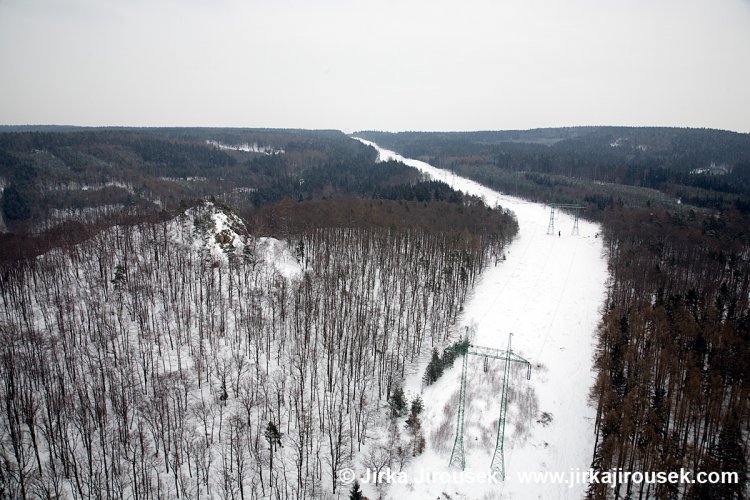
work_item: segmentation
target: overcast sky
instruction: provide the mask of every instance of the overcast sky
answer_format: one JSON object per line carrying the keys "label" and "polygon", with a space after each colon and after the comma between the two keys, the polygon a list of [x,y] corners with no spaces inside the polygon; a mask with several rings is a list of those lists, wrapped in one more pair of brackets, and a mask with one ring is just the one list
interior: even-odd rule
{"label": "overcast sky", "polygon": [[0,124],[34,124],[274,127],[401,130],[493,130],[575,125],[651,125],[708,127],[750,132],[750,0],[245,0],[0,0]]}

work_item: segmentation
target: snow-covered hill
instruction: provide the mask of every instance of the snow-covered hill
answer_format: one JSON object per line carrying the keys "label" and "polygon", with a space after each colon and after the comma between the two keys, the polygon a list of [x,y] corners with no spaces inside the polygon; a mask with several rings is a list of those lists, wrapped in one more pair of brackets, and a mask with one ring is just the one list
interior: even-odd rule
{"label": "snow-covered hill", "polygon": [[[519,234],[506,251],[506,260],[485,270],[466,305],[457,332],[474,331],[473,344],[502,349],[507,346],[509,332],[513,334],[513,350],[531,362],[533,367],[530,383],[522,371],[511,371],[511,377],[505,455],[507,478],[502,484],[483,484],[463,476],[449,476],[448,463],[455,433],[456,415],[461,367],[458,362],[433,386],[422,388],[422,367],[407,380],[407,394],[423,393],[425,408],[423,419],[427,443],[426,452],[403,470],[415,482],[391,484],[386,491],[390,498],[572,498],[583,498],[587,484],[543,484],[542,480],[524,480],[523,474],[536,472],[569,473],[589,469],[594,446],[593,420],[595,412],[588,402],[588,392],[594,381],[592,365],[595,343],[595,334],[605,297],[608,273],[598,224],[580,220],[579,235],[572,235],[573,216],[556,212],[554,236],[546,234],[550,218],[549,207],[505,195],[417,160],[407,159],[367,141],[361,141],[378,149],[381,161],[396,159],[418,169],[433,179],[441,180],[461,191],[483,197],[489,205],[499,204],[515,212],[519,225]],[[502,362],[491,360],[485,374],[481,358],[470,358],[466,410],[466,471],[486,472],[491,462],[500,408]],[[372,485],[364,485],[365,491],[372,495],[376,491]],[[420,482],[430,473],[437,474],[430,480]]]}

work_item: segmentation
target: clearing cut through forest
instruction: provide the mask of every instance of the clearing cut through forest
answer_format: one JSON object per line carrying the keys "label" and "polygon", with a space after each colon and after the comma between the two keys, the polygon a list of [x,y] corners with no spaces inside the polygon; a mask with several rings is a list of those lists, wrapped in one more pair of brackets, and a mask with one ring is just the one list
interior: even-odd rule
{"label": "clearing cut through forest", "polygon": [[[553,235],[548,234],[550,207],[499,193],[477,183],[362,140],[378,150],[380,161],[395,159],[420,170],[432,179],[444,181],[456,189],[483,198],[489,206],[500,205],[514,212],[519,223],[519,233],[496,264],[491,264],[483,273],[467,302],[456,326],[456,335],[472,332],[471,343],[498,349],[506,349],[509,334],[513,333],[513,351],[532,363],[531,381],[526,381],[525,370],[511,370],[508,413],[505,435],[505,453],[506,481],[498,485],[435,481],[422,484],[396,484],[389,487],[392,498],[435,498],[444,493],[454,498],[583,498],[587,484],[558,484],[526,483],[519,475],[543,471],[568,473],[590,468],[593,453],[595,409],[589,404],[589,391],[594,382],[593,360],[597,329],[605,299],[608,273],[599,224],[580,219],[578,235],[573,235],[573,215],[556,211]],[[411,477],[420,478],[425,474],[449,472],[448,463],[455,436],[457,403],[462,364],[458,360],[435,384],[423,388],[423,367],[407,379],[405,385],[407,395],[414,396],[422,390],[425,409],[423,421],[427,445],[425,453],[412,461],[404,471]],[[465,424],[466,470],[487,471],[492,459],[500,407],[503,362],[489,359],[486,370],[482,359],[472,356],[469,360]]]}

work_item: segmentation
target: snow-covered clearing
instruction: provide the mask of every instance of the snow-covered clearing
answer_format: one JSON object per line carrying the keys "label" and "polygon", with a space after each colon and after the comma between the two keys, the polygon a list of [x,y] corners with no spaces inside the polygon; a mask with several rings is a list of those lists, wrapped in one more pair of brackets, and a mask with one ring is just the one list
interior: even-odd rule
{"label": "snow-covered clearing", "polygon": [[[513,333],[513,351],[532,362],[531,382],[525,379],[525,370],[511,371],[508,417],[505,442],[506,481],[499,484],[436,479],[422,483],[420,479],[431,472],[439,475],[449,473],[448,463],[455,434],[456,414],[461,366],[460,360],[431,387],[422,388],[423,366],[406,381],[407,395],[414,396],[421,391],[425,406],[423,423],[427,444],[426,452],[414,460],[404,469],[405,476],[418,483],[394,484],[380,490],[392,498],[583,498],[587,484],[546,484],[522,481],[519,474],[545,471],[566,473],[589,468],[593,451],[593,421],[595,412],[588,402],[588,392],[594,381],[592,362],[595,345],[595,334],[604,301],[608,272],[598,225],[581,219],[578,237],[572,234],[573,216],[556,212],[555,235],[547,235],[549,207],[508,196],[420,161],[406,158],[363,140],[377,149],[381,160],[396,159],[422,171],[432,179],[441,180],[466,193],[483,197],[490,206],[498,204],[515,212],[519,225],[519,234],[506,251],[506,259],[485,271],[466,304],[456,335],[470,327],[476,330],[471,343],[505,350],[509,333]],[[482,359],[475,357],[469,359],[465,433],[467,471],[487,472],[492,458],[500,406],[502,367],[501,361],[489,360],[489,372],[484,373]],[[369,484],[362,487],[373,498],[375,487]],[[552,418],[548,423],[538,422],[544,412]]]}

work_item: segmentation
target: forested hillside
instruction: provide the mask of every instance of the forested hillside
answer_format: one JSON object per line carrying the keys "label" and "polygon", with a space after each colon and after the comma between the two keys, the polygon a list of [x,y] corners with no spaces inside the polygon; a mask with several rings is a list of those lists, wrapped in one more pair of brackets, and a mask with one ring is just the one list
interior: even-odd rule
{"label": "forested hillside", "polygon": [[57,132],[33,131],[0,133],[0,186],[3,190],[1,214],[9,231],[17,234],[40,233],[65,222],[106,223],[114,221],[124,212],[144,214],[180,208],[180,203],[212,195],[238,206],[258,206],[287,197],[299,199],[345,194],[372,195],[375,190],[397,184],[412,184],[419,181],[419,175],[405,166],[381,166],[373,173],[374,151],[336,131],[258,130],[244,129],[84,129]]}
{"label": "forested hillside", "polygon": [[[111,154],[109,167],[101,163],[101,183],[119,183],[128,175],[139,201],[94,220],[73,219],[51,230],[38,232],[31,226],[44,218],[44,201],[15,229],[37,233],[6,235],[0,267],[0,381],[0,498],[324,498],[342,492],[336,474],[391,425],[390,401],[410,367],[446,342],[470,288],[489,259],[497,261],[518,227],[512,214],[455,191],[443,183],[423,181],[417,172],[395,161],[376,165],[374,151],[338,133],[244,131],[208,136],[223,146],[193,142],[203,131],[130,131],[0,134],[8,152],[4,174],[19,184],[25,170],[16,164],[37,156],[61,158],[63,150],[78,158]],[[53,159],[49,164],[33,163],[26,186],[43,200],[63,182],[80,182],[68,190],[80,194],[90,191],[96,169],[91,163],[79,173]],[[403,433],[389,440],[389,461],[406,463],[421,436]],[[200,188],[161,177],[181,165],[181,176],[214,169]],[[164,194],[143,188],[149,181],[165,189]],[[201,193],[212,195],[213,203],[193,199]],[[219,200],[235,201],[236,210]]]}
{"label": "forested hillside", "polygon": [[[2,418],[3,428],[0,496],[18,498],[53,497],[67,491],[76,498],[127,497],[313,498],[337,491],[336,474],[387,420],[382,407],[409,364],[447,339],[449,329],[486,257],[499,251],[514,231],[514,220],[502,212],[443,205],[444,215],[465,228],[449,229],[420,225],[422,204],[377,201],[338,204],[335,210],[361,216],[359,224],[289,227],[290,244],[250,235],[241,219],[211,204],[201,205],[168,222],[116,226],[75,247],[54,250],[34,260],[2,269]],[[362,222],[371,215],[369,204],[377,204],[379,213],[403,221],[393,228],[388,220],[375,225]],[[255,226],[272,228],[273,209],[256,215]],[[476,214],[495,226],[492,234],[475,230]],[[283,212],[306,211],[305,203],[285,208]]]}
{"label": "forested hillside", "polygon": [[261,130],[251,129],[51,129],[14,131],[6,127],[0,137],[0,242],[4,248],[0,258],[13,259],[35,255],[59,245],[82,241],[98,231],[115,224],[128,224],[142,220],[164,220],[193,205],[196,200],[212,196],[239,209],[258,207],[287,198],[297,201],[347,196],[425,201],[436,200],[460,201],[460,194],[451,191],[446,185],[422,181],[418,173],[402,164],[391,162],[374,167],[375,151],[337,131]]}
{"label": "forested hillside", "polygon": [[740,485],[655,485],[608,487],[592,485],[590,498],[746,498],[750,482],[747,475],[750,452],[750,300],[750,184],[750,135],[710,130],[587,127],[516,132],[458,133],[356,133],[363,137],[420,157],[505,192],[544,202],[583,203],[583,215],[602,224],[612,278],[602,318],[595,364],[599,376],[591,393],[597,412],[595,433],[597,445],[591,464],[598,470],[669,471],[684,467],[691,471],[733,471],[739,473]]}

